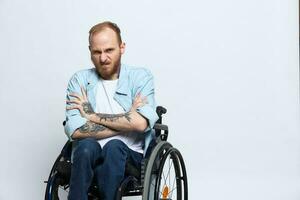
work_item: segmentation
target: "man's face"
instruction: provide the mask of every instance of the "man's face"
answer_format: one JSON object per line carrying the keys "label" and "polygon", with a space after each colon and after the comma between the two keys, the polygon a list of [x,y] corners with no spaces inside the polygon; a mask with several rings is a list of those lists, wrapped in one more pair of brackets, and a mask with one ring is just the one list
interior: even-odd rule
{"label": "man's face", "polygon": [[93,34],[90,39],[90,45],[91,59],[96,68],[97,72],[101,75],[102,78],[108,80],[113,80],[118,78],[121,60],[121,56],[124,52],[125,48],[125,43],[119,44],[116,33],[112,30],[108,28],[105,29],[99,32]]}

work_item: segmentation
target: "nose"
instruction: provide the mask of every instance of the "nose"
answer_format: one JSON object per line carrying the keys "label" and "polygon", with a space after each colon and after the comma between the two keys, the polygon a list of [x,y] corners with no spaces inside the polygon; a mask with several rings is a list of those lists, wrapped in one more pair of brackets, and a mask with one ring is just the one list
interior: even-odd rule
{"label": "nose", "polygon": [[106,62],[108,58],[106,54],[105,53],[101,53],[103,54],[100,54],[100,61],[101,63],[105,63]]}

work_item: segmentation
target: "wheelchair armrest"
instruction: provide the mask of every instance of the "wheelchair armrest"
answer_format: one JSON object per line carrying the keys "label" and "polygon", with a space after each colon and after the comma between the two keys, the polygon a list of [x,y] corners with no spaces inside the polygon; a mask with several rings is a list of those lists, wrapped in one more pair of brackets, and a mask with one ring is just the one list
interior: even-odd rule
{"label": "wheelchair armrest", "polygon": [[168,131],[168,126],[163,124],[156,123],[153,128],[156,130],[159,130]]}
{"label": "wheelchair armrest", "polygon": [[[157,123],[156,123],[153,128],[155,129],[156,137],[157,138],[161,137],[160,138],[161,140],[166,141],[168,136],[168,126],[163,124]],[[163,130],[163,134],[162,132]]]}

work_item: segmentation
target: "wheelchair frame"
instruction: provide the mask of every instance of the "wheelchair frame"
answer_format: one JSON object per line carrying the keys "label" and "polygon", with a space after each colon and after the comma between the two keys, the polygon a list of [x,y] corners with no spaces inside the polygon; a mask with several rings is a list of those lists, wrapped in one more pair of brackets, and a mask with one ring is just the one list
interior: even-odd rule
{"label": "wheelchair frame", "polygon": [[[162,124],[162,115],[168,111],[164,107],[158,106],[156,110],[159,117],[159,119],[154,127],[156,136],[156,139],[151,141],[145,157],[142,161],[140,171],[134,167],[129,163],[126,164],[126,176],[119,186],[116,196],[116,200],[120,200],[126,196],[142,196],[142,200],[172,200],[173,192],[176,188],[176,200],[188,200],[188,186],[186,169],[183,158],[180,152],[167,141],[168,135],[168,126]],[[64,146],[61,152],[54,163],[47,181],[44,182],[47,184],[45,195],[45,200],[59,200],[58,192],[59,188],[66,190],[69,186],[69,180],[71,172],[71,156],[72,146],[69,140]],[[95,200],[100,199],[96,184],[92,184],[89,190],[88,196],[90,200]],[[176,174],[173,182],[168,184],[167,177],[172,173]],[[165,165],[172,163],[167,169],[167,173],[165,176],[164,171]],[[174,170],[171,170],[173,164]],[[176,187],[174,187],[176,181]]]}

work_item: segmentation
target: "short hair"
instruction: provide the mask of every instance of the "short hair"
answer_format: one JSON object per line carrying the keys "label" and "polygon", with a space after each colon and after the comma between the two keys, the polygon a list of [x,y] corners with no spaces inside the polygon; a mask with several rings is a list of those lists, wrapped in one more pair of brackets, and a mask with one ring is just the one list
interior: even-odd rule
{"label": "short hair", "polygon": [[95,25],[90,29],[89,34],[89,43],[91,40],[91,36],[96,33],[100,32],[107,28],[110,28],[111,29],[116,33],[119,44],[121,44],[122,43],[121,34],[120,28],[114,23],[109,21],[105,21],[100,23],[99,23]]}

